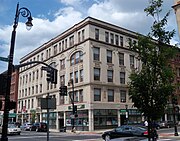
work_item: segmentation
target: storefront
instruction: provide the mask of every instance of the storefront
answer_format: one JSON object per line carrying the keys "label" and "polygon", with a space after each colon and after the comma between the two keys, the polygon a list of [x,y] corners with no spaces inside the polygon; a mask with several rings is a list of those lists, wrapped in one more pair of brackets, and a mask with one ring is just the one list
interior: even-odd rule
{"label": "storefront", "polygon": [[[78,117],[75,118],[75,126],[76,130],[82,131],[86,131],[90,130],[88,128],[89,124],[88,117],[88,110],[78,110]],[[68,111],[67,113],[66,111],[66,128],[67,130],[71,130],[72,128],[72,124],[71,126],[72,120],[72,111]]]}
{"label": "storefront", "polygon": [[117,110],[115,109],[95,109],[94,112],[94,130],[101,129],[108,129],[113,128],[118,126],[118,119]]}
{"label": "storefront", "polygon": [[119,113],[120,111],[120,121],[121,121],[120,125],[129,124],[140,124],[142,121],[142,116],[141,112],[140,112],[136,109],[126,109],[128,110],[124,109],[120,109]]}

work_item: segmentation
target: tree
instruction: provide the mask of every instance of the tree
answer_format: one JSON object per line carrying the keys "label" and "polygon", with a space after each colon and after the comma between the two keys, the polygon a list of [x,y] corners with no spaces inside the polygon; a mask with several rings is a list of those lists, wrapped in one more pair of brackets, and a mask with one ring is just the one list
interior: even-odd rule
{"label": "tree", "polygon": [[[163,11],[161,9],[163,2],[162,0],[150,0],[150,6],[144,9],[148,16],[152,16],[154,18],[154,22],[151,28],[151,32],[146,36],[139,35],[137,44],[130,42],[130,49],[137,53],[137,58],[142,62],[142,67],[140,71],[133,71],[130,77],[129,90],[129,94],[135,107],[137,107],[144,115],[144,116],[148,118],[148,123],[151,123],[159,118],[163,116],[168,101],[170,96],[173,92],[174,88],[172,82],[174,78],[174,74],[172,69],[169,64],[169,61],[173,58],[176,53],[176,48],[170,45],[170,41],[175,34],[175,30],[170,31],[166,31],[165,27],[167,24],[167,19],[170,13],[170,11],[166,13],[166,14],[161,20],[159,14]],[[149,133],[151,132],[152,124],[148,124],[148,129]],[[150,139],[150,133],[148,138]]]}

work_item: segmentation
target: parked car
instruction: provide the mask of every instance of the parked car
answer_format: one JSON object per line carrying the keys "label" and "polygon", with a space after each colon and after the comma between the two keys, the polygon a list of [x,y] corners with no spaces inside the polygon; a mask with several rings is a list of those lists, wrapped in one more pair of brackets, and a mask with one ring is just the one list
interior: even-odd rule
{"label": "parked car", "polygon": [[162,121],[158,124],[160,124],[160,128],[170,128],[174,126],[174,122],[172,121]]}
{"label": "parked car", "polygon": [[110,141],[112,139],[122,137],[130,137],[134,136],[147,137],[148,135],[148,131],[146,127],[138,125],[123,125],[121,126],[120,126],[110,131],[107,131],[102,134],[102,138],[106,141]]}
{"label": "parked car", "polygon": [[47,132],[47,124],[44,122],[37,122],[33,124],[31,128],[31,131],[36,131],[37,132],[42,131]]}
{"label": "parked car", "polygon": [[[10,134],[8,135],[12,134],[16,134],[20,135],[21,131],[21,129],[15,125],[13,124],[8,124],[7,134]],[[2,135],[2,126],[0,126],[0,132]]]}
{"label": "parked car", "polygon": [[30,123],[24,123],[21,127],[20,125],[20,129],[26,131],[30,131],[32,126],[32,124]]}

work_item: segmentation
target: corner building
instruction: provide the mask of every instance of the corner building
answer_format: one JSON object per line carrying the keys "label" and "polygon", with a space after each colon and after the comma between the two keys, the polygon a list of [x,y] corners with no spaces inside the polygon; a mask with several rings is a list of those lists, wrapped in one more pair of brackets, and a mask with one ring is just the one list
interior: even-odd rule
{"label": "corner building", "polygon": [[[66,126],[67,130],[71,130],[72,106],[70,98],[72,94],[72,86],[68,84],[69,80],[73,79],[74,85],[74,101],[78,111],[78,116],[75,120],[75,124],[76,130],[83,130],[92,131],[98,129],[112,128],[127,123],[137,123],[142,121],[142,116],[133,105],[129,98],[128,89],[129,74],[135,69],[140,69],[141,63],[136,57],[135,53],[130,51],[128,46],[130,41],[137,43],[137,34],[131,31],[91,17],[88,17],[83,20],[59,35],[44,44],[28,54],[21,58],[20,63],[21,64],[33,61],[41,61],[50,65],[58,70],[57,85],[46,82],[46,71],[41,70],[42,64],[33,64],[20,68],[19,73],[18,104],[18,120],[23,123],[25,122],[46,121],[47,114],[46,111],[41,109],[41,98],[45,98],[49,92],[50,97],[56,98],[56,109],[50,109],[49,119],[50,129],[54,129],[59,130],[61,127]],[[65,84],[68,88],[68,96],[60,96],[59,91],[59,87]]]}

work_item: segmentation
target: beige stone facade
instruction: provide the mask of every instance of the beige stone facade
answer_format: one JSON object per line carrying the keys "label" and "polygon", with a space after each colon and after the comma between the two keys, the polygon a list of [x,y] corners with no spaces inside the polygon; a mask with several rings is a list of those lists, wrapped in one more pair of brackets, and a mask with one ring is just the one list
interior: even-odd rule
{"label": "beige stone facade", "polygon": [[179,36],[180,38],[180,0],[174,0],[174,5],[171,7],[174,9],[176,17],[177,24],[178,26]]}
{"label": "beige stone facade", "polygon": [[[75,94],[75,104],[78,108],[78,115],[75,126],[77,130],[87,130],[92,131],[92,130],[115,127],[126,122],[126,118],[125,105],[128,105],[128,109],[129,113],[128,118],[128,122],[141,122],[141,114],[137,112],[129,98],[128,93],[128,87],[129,75],[133,69],[140,69],[140,61],[136,59],[136,54],[130,51],[128,47],[128,41],[137,42],[137,38],[136,33],[120,27],[89,17],[88,17],[67,30],[44,44],[22,58],[20,62],[21,64],[33,61],[41,61],[52,66],[58,70],[57,84],[49,84],[46,80],[46,71],[41,71],[42,64],[36,64],[30,65],[20,68],[19,73],[18,104],[18,120],[22,122],[33,121],[46,121],[46,110],[43,110],[39,107],[41,106],[40,99],[46,97],[48,92],[51,97],[56,98],[56,109],[50,111],[49,119],[50,117],[50,128],[59,130],[62,126],[66,126],[68,130],[71,129],[72,105],[69,97],[72,91],[72,87],[68,85],[69,80],[73,78]],[[60,96],[59,91],[59,87],[63,84],[68,86],[68,89],[68,96]],[[34,119],[31,118],[34,113],[35,115]]]}

